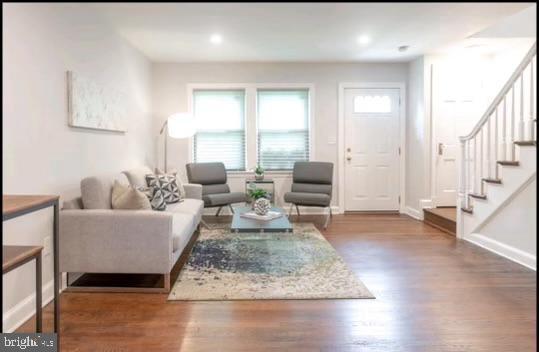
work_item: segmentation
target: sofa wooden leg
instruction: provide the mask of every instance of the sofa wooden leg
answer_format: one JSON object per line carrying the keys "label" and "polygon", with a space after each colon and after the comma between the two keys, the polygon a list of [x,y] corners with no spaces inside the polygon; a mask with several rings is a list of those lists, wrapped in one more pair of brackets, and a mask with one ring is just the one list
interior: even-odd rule
{"label": "sofa wooden leg", "polygon": [[219,207],[215,215],[216,217],[219,216],[220,212],[222,208],[223,207]]}

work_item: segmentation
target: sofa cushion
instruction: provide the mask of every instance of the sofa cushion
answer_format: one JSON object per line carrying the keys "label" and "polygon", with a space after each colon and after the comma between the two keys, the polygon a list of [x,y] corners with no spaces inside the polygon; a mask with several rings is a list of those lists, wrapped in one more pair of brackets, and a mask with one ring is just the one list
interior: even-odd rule
{"label": "sofa cushion", "polygon": [[289,192],[284,195],[284,201],[290,203],[301,205],[323,206],[324,207],[330,205],[331,198],[329,195],[321,193],[316,193],[294,192]]}
{"label": "sofa cushion", "polygon": [[175,252],[178,250],[183,250],[189,241],[192,235],[194,230],[193,223],[193,216],[186,214],[177,212],[179,213],[173,213],[172,226],[172,243],[173,251]]}
{"label": "sofa cushion", "polygon": [[196,199],[185,199],[181,202],[167,205],[167,212],[176,213],[181,213],[191,215],[193,218],[193,226],[196,227],[200,222],[202,215],[204,207],[203,201]]}
{"label": "sofa cushion", "polygon": [[106,177],[93,176],[85,178],[81,181],[81,190],[82,202],[85,209],[112,209],[112,204],[111,202],[113,179]]}
{"label": "sofa cushion", "polygon": [[151,174],[153,174],[152,170],[149,168],[145,166],[137,168],[136,168],[124,171],[121,173],[125,174],[130,183],[132,187],[144,187],[147,185],[146,182],[146,175]]}
{"label": "sofa cushion", "polygon": [[211,206],[215,206],[226,205],[230,204],[235,203],[245,202],[247,199],[245,194],[241,192],[233,192],[229,193],[207,194],[202,197],[206,207]]}

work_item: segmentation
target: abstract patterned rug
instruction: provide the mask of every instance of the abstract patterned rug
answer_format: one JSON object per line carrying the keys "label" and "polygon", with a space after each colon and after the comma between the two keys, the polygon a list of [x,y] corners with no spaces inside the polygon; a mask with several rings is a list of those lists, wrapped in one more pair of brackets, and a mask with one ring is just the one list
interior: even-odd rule
{"label": "abstract patterned rug", "polygon": [[183,267],[169,295],[168,300],[240,300],[263,299],[296,299],[375,298],[361,281],[351,272],[336,251],[312,224],[294,224],[294,234],[276,233],[230,233],[229,227],[202,229],[199,237],[193,248],[187,263]]}

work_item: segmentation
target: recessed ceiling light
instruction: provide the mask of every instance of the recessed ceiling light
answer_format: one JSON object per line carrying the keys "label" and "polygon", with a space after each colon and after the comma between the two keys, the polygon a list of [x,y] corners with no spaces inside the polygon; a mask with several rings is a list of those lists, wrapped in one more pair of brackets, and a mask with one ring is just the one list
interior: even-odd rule
{"label": "recessed ceiling light", "polygon": [[371,40],[369,36],[365,35],[362,35],[358,37],[357,40],[359,44],[364,45],[368,44]]}
{"label": "recessed ceiling light", "polygon": [[210,38],[210,42],[214,44],[220,44],[222,41],[222,36],[219,34],[212,34]]}
{"label": "recessed ceiling light", "polygon": [[409,46],[407,45],[403,45],[398,47],[398,51],[403,52],[407,50],[408,50]]}

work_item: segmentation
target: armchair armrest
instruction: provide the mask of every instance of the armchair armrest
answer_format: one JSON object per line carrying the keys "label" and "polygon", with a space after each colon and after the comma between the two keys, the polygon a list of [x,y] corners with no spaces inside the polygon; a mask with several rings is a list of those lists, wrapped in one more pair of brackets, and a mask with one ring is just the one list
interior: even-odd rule
{"label": "armchair armrest", "polygon": [[124,210],[102,209],[89,209],[87,210],[64,210],[60,212],[60,230],[59,234],[60,256],[60,271],[67,272],[120,273],[169,273],[172,259],[172,214],[150,210]]}
{"label": "armchair armrest", "polygon": [[183,184],[184,189],[186,198],[198,199],[201,200],[202,198],[202,186],[201,184],[197,184],[185,183],[187,184]]}

